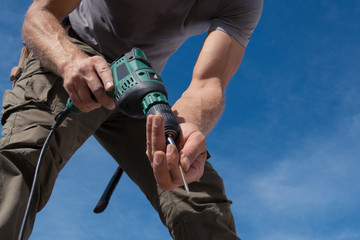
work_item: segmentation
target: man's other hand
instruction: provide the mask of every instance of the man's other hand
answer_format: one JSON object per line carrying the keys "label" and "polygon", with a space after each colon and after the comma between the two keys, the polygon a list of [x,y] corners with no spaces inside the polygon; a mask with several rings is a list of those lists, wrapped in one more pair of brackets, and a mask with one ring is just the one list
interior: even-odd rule
{"label": "man's other hand", "polygon": [[184,123],[180,124],[180,131],[176,143],[177,147],[171,144],[166,145],[166,142],[164,128],[164,118],[160,115],[150,115],[147,119],[147,155],[153,169],[154,175],[159,187],[164,190],[170,190],[183,185],[183,182],[179,168],[179,163],[180,163],[185,172],[185,178],[188,183],[199,180],[204,171],[204,165],[207,157],[206,148],[206,140],[204,135],[197,129],[195,125],[188,123]]}

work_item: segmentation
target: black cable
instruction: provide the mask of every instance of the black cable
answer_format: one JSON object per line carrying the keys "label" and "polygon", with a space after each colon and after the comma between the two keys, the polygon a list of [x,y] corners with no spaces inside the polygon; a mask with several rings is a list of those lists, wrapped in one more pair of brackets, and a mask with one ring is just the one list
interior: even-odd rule
{"label": "black cable", "polygon": [[66,118],[70,113],[70,109],[66,108],[62,111],[57,114],[55,118],[55,122],[52,126],[50,131],[44,143],[40,153],[35,171],[34,176],[34,177],[31,188],[29,198],[25,212],[22,223],[19,235],[18,240],[22,240],[24,236],[27,222],[29,215],[30,210],[32,207],[34,199],[34,193],[37,185],[40,169],[45,151],[49,143],[51,138],[56,130]]}

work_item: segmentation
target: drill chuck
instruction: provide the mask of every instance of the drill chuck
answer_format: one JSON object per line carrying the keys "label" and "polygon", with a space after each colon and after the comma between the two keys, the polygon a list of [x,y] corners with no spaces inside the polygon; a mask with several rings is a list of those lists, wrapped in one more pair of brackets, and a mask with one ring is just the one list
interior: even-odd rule
{"label": "drill chuck", "polygon": [[167,104],[163,103],[159,103],[150,107],[146,114],[146,116],[151,115],[161,114],[163,116],[165,125],[165,135],[171,135],[173,139],[176,139],[179,129],[179,127],[176,119],[172,112],[171,107]]}

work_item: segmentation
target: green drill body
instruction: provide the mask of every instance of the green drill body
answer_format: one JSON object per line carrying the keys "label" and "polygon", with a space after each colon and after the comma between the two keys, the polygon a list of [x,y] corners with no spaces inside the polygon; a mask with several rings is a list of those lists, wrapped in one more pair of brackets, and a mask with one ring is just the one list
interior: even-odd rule
{"label": "green drill body", "polygon": [[[125,54],[112,63],[110,67],[113,75],[114,86],[114,90],[106,93],[113,98],[120,111],[126,115],[136,118],[141,118],[151,114],[160,114],[164,117],[165,123],[165,135],[171,135],[174,139],[177,137],[178,129],[178,124],[172,112],[167,99],[167,92],[160,76],[151,66],[144,53],[140,48],[133,48],[131,51]],[[71,112],[78,113],[82,113],[73,103],[69,98],[66,106]]]}

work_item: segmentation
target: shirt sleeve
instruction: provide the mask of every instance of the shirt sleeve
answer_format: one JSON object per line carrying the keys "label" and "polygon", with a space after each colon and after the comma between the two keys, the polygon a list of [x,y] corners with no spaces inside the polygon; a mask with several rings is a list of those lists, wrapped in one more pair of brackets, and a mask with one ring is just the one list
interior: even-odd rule
{"label": "shirt sleeve", "polygon": [[226,0],[220,2],[217,8],[216,13],[210,24],[209,32],[211,31],[218,30],[226,32],[234,38],[241,44],[246,47],[255,28],[259,22],[263,7],[263,0]]}

